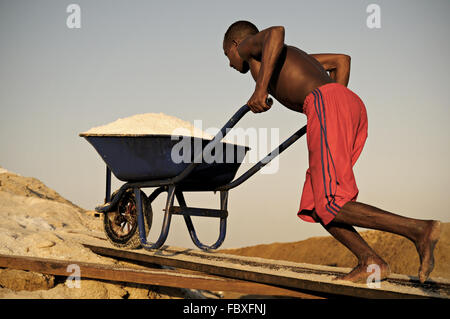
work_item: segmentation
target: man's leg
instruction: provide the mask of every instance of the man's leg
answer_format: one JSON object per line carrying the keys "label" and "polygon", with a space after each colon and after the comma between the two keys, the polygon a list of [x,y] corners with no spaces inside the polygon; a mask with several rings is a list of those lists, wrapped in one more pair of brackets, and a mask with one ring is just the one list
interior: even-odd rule
{"label": "man's leg", "polygon": [[[434,266],[433,250],[440,236],[440,222],[431,220],[421,220],[400,216],[377,208],[366,204],[355,202],[347,202],[341,209],[333,221],[326,226],[333,230],[334,223],[373,229],[389,232],[403,236],[411,240],[415,245],[420,258],[419,278],[422,283],[427,279]],[[356,239],[352,239],[351,245],[355,245]],[[341,230],[338,230],[339,235],[345,232]]]}
{"label": "man's leg", "polygon": [[[423,283],[433,268],[433,250],[439,236],[440,228],[440,222],[411,219],[392,214],[370,206],[354,202],[358,194],[358,190],[353,173],[353,166],[356,162],[363,148],[367,135],[367,116],[364,104],[353,92],[340,86],[331,85],[317,89],[312,92],[313,99],[310,98],[304,109],[308,122],[307,138],[309,154],[309,163],[311,178],[311,187],[314,197],[314,207],[317,214],[326,225],[327,230],[354,253],[360,261],[366,262],[376,255],[357,233],[348,228],[342,228],[341,224],[381,230],[395,233],[406,237],[414,242],[418,250],[421,262],[419,277]],[[362,275],[357,266],[350,277],[355,278]],[[311,208],[301,204],[301,210]]]}
{"label": "man's leg", "polygon": [[338,223],[333,221],[326,225],[322,224],[327,231],[337,240],[349,249],[358,259],[358,264],[349,274],[335,278],[337,279],[348,280],[355,282],[365,282],[372,273],[367,271],[369,265],[374,264],[378,265],[380,268],[380,280],[386,279],[390,272],[388,264],[380,257],[376,253],[364,240],[352,226]]}
{"label": "man's leg", "polygon": [[390,269],[388,265],[366,242],[352,226],[347,224],[339,223],[334,220],[325,225],[321,220],[314,209],[310,215],[314,220],[319,223],[338,241],[353,253],[358,258],[358,264],[349,274],[337,277],[336,279],[347,280],[354,282],[365,282],[372,272],[367,272],[369,265],[374,264],[378,265],[380,268],[380,281],[388,277],[390,273]]}

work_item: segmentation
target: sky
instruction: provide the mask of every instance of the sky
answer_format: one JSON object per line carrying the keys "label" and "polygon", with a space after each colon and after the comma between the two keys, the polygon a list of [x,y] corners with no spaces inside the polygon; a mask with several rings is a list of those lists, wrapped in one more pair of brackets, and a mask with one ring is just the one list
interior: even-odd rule
{"label": "sky", "polygon": [[[190,122],[201,120],[203,127],[221,127],[251,96],[256,85],[249,74],[243,75],[231,69],[222,49],[223,34],[231,23],[238,20],[251,20],[260,30],[275,25],[285,26],[285,43],[296,46],[309,53],[345,53],[352,57],[349,88],[359,95],[366,105],[369,121],[369,136],[362,154],[354,168],[359,190],[359,201],[408,217],[450,221],[450,190],[449,105],[448,99],[450,66],[448,37],[450,1],[375,1],[347,0],[289,1],[164,1],[0,0],[0,166],[22,175],[35,177],[79,206],[91,210],[104,200],[105,164],[89,143],[77,134],[96,126],[135,114],[164,112]],[[229,203],[228,233],[222,248],[239,247],[271,242],[289,242],[328,234],[320,225],[303,222],[296,216],[308,161],[306,139],[302,138],[279,157],[278,170],[273,174],[258,174],[230,192]],[[276,101],[271,109],[263,114],[248,113],[237,127],[277,131],[281,142],[306,123],[305,115],[290,111]],[[167,244],[193,248],[182,217],[174,216]],[[200,239],[207,243],[215,242],[219,228],[217,219],[194,218]],[[187,202],[192,206],[218,208],[219,195],[211,193],[187,193]],[[155,240],[160,228],[163,199],[158,197],[153,208],[155,221],[149,240]],[[380,7],[380,28],[368,28],[367,19],[372,13],[365,11],[371,3]],[[80,9],[80,28],[69,28],[67,6],[77,4]],[[243,163],[238,175],[250,167],[251,163]],[[118,189],[123,182],[114,179],[113,188]]]}

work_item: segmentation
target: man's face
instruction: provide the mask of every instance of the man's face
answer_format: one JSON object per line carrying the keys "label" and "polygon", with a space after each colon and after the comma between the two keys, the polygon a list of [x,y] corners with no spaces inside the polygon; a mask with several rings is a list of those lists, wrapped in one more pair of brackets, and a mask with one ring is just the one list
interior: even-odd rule
{"label": "man's face", "polygon": [[238,52],[237,48],[239,44],[237,41],[233,40],[228,43],[224,43],[223,47],[224,51],[224,53],[230,62],[229,65],[236,70],[244,74],[248,72],[249,71],[249,67],[248,63],[241,58]]}

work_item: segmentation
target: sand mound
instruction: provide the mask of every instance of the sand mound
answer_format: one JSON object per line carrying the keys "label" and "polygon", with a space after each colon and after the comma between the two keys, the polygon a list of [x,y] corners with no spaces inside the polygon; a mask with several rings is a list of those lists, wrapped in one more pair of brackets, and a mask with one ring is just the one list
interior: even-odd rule
{"label": "sand mound", "polygon": [[38,198],[49,200],[61,203],[67,204],[81,212],[83,210],[58,194],[57,192],[49,188],[36,178],[28,177],[24,177],[10,172],[5,169],[0,168],[0,192],[4,192],[15,195]]}
{"label": "sand mound", "polygon": [[7,173],[9,173],[7,172],[9,171],[4,168],[0,166],[0,174]]}
{"label": "sand mound", "polygon": [[[30,256],[107,264],[118,264],[130,267],[135,266],[107,258],[98,256],[79,243],[104,240],[102,228],[102,220],[86,213],[84,210],[63,198],[56,192],[46,186],[37,179],[19,176],[10,172],[2,172],[0,178],[0,254]],[[57,277],[30,272],[8,269],[0,269],[0,298],[183,298],[194,295],[187,290],[158,287],[154,288],[147,285],[123,284],[92,280],[82,279],[81,288],[70,288],[65,285],[65,277]]]}
{"label": "sand mound", "polygon": [[[303,241],[288,243],[278,243],[263,245],[259,245],[235,249],[222,250],[221,252],[245,256],[252,256],[280,260],[343,267],[353,267],[357,265],[357,260],[350,251],[336,240],[330,236],[324,237],[314,237]],[[417,276],[419,265],[419,259],[414,244],[408,240],[400,236],[388,233],[377,231],[366,231],[361,233],[362,236],[369,244],[385,261],[389,263],[392,272],[402,274]],[[435,277],[450,278],[450,223],[443,223],[443,227],[440,239],[435,249],[435,268],[430,276]]]}
{"label": "sand mound", "polygon": [[101,225],[98,220],[88,214],[81,208],[67,200],[35,178],[19,176],[10,172],[0,173],[0,253],[7,254],[27,255],[31,256],[79,260],[96,262],[102,259],[84,248],[74,240],[68,238],[88,233],[101,236]]}

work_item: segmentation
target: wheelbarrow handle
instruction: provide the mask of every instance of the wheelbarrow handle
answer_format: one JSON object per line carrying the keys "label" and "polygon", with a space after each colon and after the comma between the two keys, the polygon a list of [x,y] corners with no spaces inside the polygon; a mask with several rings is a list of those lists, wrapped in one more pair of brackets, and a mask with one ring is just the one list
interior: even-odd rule
{"label": "wheelbarrow handle", "polygon": [[[227,135],[231,128],[233,128],[242,118],[242,117],[250,111],[250,107],[246,104],[245,104],[238,110],[222,128],[216,135],[211,142],[210,142],[205,146],[204,150],[208,150],[212,149]],[[272,98],[268,97],[266,100],[266,104],[269,106],[272,106],[273,102]],[[197,160],[201,159],[200,156]]]}
{"label": "wheelbarrow handle", "polygon": [[[236,112],[222,128],[208,144],[204,147],[202,151],[195,155],[193,162],[188,165],[183,172],[178,175],[171,180],[174,184],[179,182],[192,172],[193,169],[203,161],[201,161],[204,152],[208,152],[216,147],[221,141],[228,133],[242,118],[246,114],[250,111],[250,107],[246,104],[245,104]],[[273,104],[272,98],[268,97],[266,100],[266,104],[270,106]]]}
{"label": "wheelbarrow handle", "polygon": [[283,152],[283,151],[289,147],[305,134],[307,130],[307,126],[305,125],[286,140],[265,157],[238,178],[231,182],[216,189],[216,191],[227,191],[241,184],[247,180],[256,173],[273,159]]}

